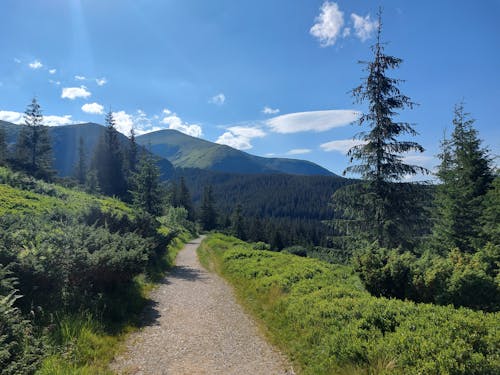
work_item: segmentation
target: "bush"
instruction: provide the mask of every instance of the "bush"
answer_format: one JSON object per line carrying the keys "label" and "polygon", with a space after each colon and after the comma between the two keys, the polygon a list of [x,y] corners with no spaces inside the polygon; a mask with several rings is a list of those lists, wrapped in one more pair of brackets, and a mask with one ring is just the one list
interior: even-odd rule
{"label": "bush", "polygon": [[[332,265],[316,260],[280,253],[252,250],[251,246],[230,237],[212,235],[202,245],[200,252],[201,259],[211,257],[226,278],[231,282],[247,305],[263,322],[273,340],[294,359],[303,374],[332,374],[343,373],[384,374],[496,374],[500,372],[500,337],[498,333],[499,314],[478,312],[462,308],[456,309],[451,306],[440,306],[374,297],[365,291],[358,277],[350,266]],[[408,256],[384,262],[376,255],[385,254],[388,260],[393,254],[373,250],[375,262],[381,263],[384,270],[382,280],[387,277],[409,280],[406,273]]]}
{"label": "bush", "polygon": [[29,321],[23,318],[20,311],[15,305],[16,300],[20,297],[15,288],[17,282],[8,269],[0,264],[0,374],[4,375],[17,374],[33,374],[38,366],[42,354],[40,342],[35,337],[33,331],[33,327]]}
{"label": "bush", "polygon": [[143,271],[153,250],[147,240],[133,233],[114,234],[101,227],[93,227],[73,222],[64,222],[46,221],[38,217],[24,218],[3,215],[0,219],[0,243],[4,244],[0,249],[0,260],[11,262],[12,268],[19,279],[19,287],[24,297],[23,304],[27,307],[33,304],[51,309],[63,306],[68,309],[72,309],[93,306],[103,293],[110,293],[122,287],[131,281],[133,277]]}
{"label": "bush", "polygon": [[439,304],[452,304],[457,307],[461,306],[488,311],[498,311],[500,307],[500,285],[498,278],[500,263],[500,247],[489,243],[473,255],[462,253],[457,248],[443,256],[427,251],[419,258],[407,252],[401,254],[396,250],[389,250],[372,245],[358,252],[354,258],[355,267],[368,291],[376,296],[395,297],[401,299],[411,299],[417,302],[431,302]]}

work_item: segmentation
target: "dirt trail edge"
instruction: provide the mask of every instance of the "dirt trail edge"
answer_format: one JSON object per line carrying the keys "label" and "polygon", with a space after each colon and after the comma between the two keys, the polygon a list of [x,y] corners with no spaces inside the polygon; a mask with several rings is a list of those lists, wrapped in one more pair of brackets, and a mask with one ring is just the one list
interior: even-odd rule
{"label": "dirt trail edge", "polygon": [[239,375],[278,375],[293,374],[285,358],[265,341],[253,320],[247,315],[236,301],[231,288],[218,276],[205,270],[198,261],[196,250],[204,237],[201,237],[187,244],[177,257],[176,265],[160,286],[150,296],[153,302],[144,312],[144,327],[139,331],[131,335],[126,344],[126,351],[109,366],[119,374],[140,375],[197,375],[201,374],[214,375],[218,374]]}

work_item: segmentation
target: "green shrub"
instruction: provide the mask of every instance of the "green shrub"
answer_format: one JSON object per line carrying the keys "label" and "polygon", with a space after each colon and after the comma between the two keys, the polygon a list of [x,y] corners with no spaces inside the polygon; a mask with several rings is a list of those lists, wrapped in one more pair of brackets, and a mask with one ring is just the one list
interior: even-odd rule
{"label": "green shrub", "polygon": [[[262,320],[272,340],[286,352],[305,374],[361,373],[366,374],[495,374],[500,372],[500,332],[498,328],[500,314],[477,312],[462,308],[424,304],[372,296],[364,289],[359,278],[350,266],[332,265],[316,260],[280,253],[253,250],[251,246],[233,238],[220,235],[211,235],[200,247],[200,258],[218,264],[216,268],[233,284],[244,303]],[[404,257],[382,265],[387,275],[408,281],[405,270],[408,259]]]}
{"label": "green shrub", "polygon": [[38,366],[42,354],[40,341],[35,337],[32,324],[22,316],[20,311],[15,305],[16,300],[20,297],[15,288],[17,282],[8,269],[0,264],[0,374],[4,375],[25,374],[33,374]]}

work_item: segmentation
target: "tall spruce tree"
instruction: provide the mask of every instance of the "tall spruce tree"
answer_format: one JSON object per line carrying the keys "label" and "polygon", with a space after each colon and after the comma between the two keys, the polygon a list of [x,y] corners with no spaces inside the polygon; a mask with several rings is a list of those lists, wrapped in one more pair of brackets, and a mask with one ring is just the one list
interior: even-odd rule
{"label": "tall spruce tree", "polygon": [[21,127],[16,144],[15,157],[15,162],[16,166],[24,170],[28,173],[38,178],[47,179],[51,179],[55,173],[52,167],[53,160],[52,157],[52,146],[48,128],[42,125],[43,117],[41,108],[36,98],[33,98],[31,104],[29,104],[25,112],[24,117],[25,124]]}
{"label": "tall spruce tree", "polygon": [[241,204],[238,204],[235,210],[232,215],[231,220],[231,231],[233,235],[240,239],[245,241],[247,239],[246,232],[245,224],[242,213],[242,208]]}
{"label": "tall spruce tree", "polygon": [[133,203],[136,206],[154,216],[159,216],[162,214],[164,206],[164,200],[166,193],[161,184],[160,176],[161,176],[160,170],[150,152],[142,152],[137,166],[137,170],[132,176],[132,184],[133,188],[131,191]]}
{"label": "tall spruce tree", "polygon": [[138,146],[136,140],[134,127],[132,127],[130,131],[129,139],[129,143],[127,153],[127,166],[128,172],[131,176],[133,174],[137,171],[138,157]]}
{"label": "tall spruce tree", "polygon": [[424,152],[423,147],[416,142],[397,140],[402,135],[416,136],[417,133],[409,122],[397,122],[394,118],[405,108],[412,108],[415,104],[409,97],[402,94],[399,87],[403,80],[387,76],[387,71],[400,67],[402,59],[385,54],[381,34],[382,28],[381,13],[379,11],[377,41],[372,47],[373,61],[361,62],[368,74],[352,92],[356,103],[366,103],[369,109],[359,117],[357,124],[369,128],[356,136],[362,143],[351,148],[348,153],[351,163],[358,162],[348,167],[344,173],[360,174],[363,181],[346,187],[337,191],[334,196],[334,205],[342,218],[336,221],[337,230],[345,235],[377,242],[383,247],[411,246],[408,242],[414,232],[419,230],[424,219],[421,201],[415,197],[419,191],[412,184],[400,183],[404,177],[428,172],[425,168],[405,163],[403,155],[409,151]]}
{"label": "tall spruce tree", "polygon": [[78,154],[78,158],[77,162],[75,166],[74,175],[76,179],[80,185],[85,185],[87,177],[88,170],[87,165],[87,154],[85,148],[84,140],[82,136],[80,136],[79,139]]}
{"label": "tall spruce tree", "polygon": [[106,195],[117,196],[121,198],[125,197],[127,191],[127,187],[124,170],[124,161],[123,150],[118,137],[118,132],[115,127],[115,120],[111,111],[106,114],[105,120],[106,128],[96,148],[93,159],[92,164],[93,169],[95,169],[100,190]]}
{"label": "tall spruce tree", "polygon": [[178,205],[185,208],[187,210],[188,214],[188,220],[193,221],[195,220],[195,216],[194,209],[190,192],[185,182],[185,180],[183,176],[182,176],[179,183],[177,201]]}
{"label": "tall spruce tree", "polygon": [[444,140],[441,144],[441,152],[439,156],[441,163],[438,169],[437,176],[441,182],[437,189],[435,203],[435,224],[433,230],[435,236],[439,243],[447,248],[457,247],[463,251],[470,252],[477,248],[481,230],[481,217],[483,209],[483,200],[490,187],[494,177],[488,150],[482,147],[477,131],[473,126],[474,122],[465,111],[463,102],[455,105],[453,124],[454,128],[450,140]]}
{"label": "tall spruce tree", "polygon": [[215,229],[217,225],[217,213],[215,207],[215,201],[213,195],[213,189],[211,185],[204,188],[204,189],[200,211],[200,221],[203,229],[209,231]]}

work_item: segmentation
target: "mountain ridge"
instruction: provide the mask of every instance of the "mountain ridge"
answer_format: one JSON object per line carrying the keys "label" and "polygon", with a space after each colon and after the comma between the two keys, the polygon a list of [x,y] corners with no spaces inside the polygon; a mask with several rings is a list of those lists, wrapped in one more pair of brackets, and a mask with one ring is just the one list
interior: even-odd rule
{"label": "mountain ridge", "polygon": [[177,168],[195,168],[222,172],[252,174],[284,173],[289,174],[335,176],[333,172],[310,161],[288,158],[269,158],[258,156],[224,145],[193,137],[172,129],[165,129],[137,136],[138,143],[149,148],[154,154],[167,159]]}

